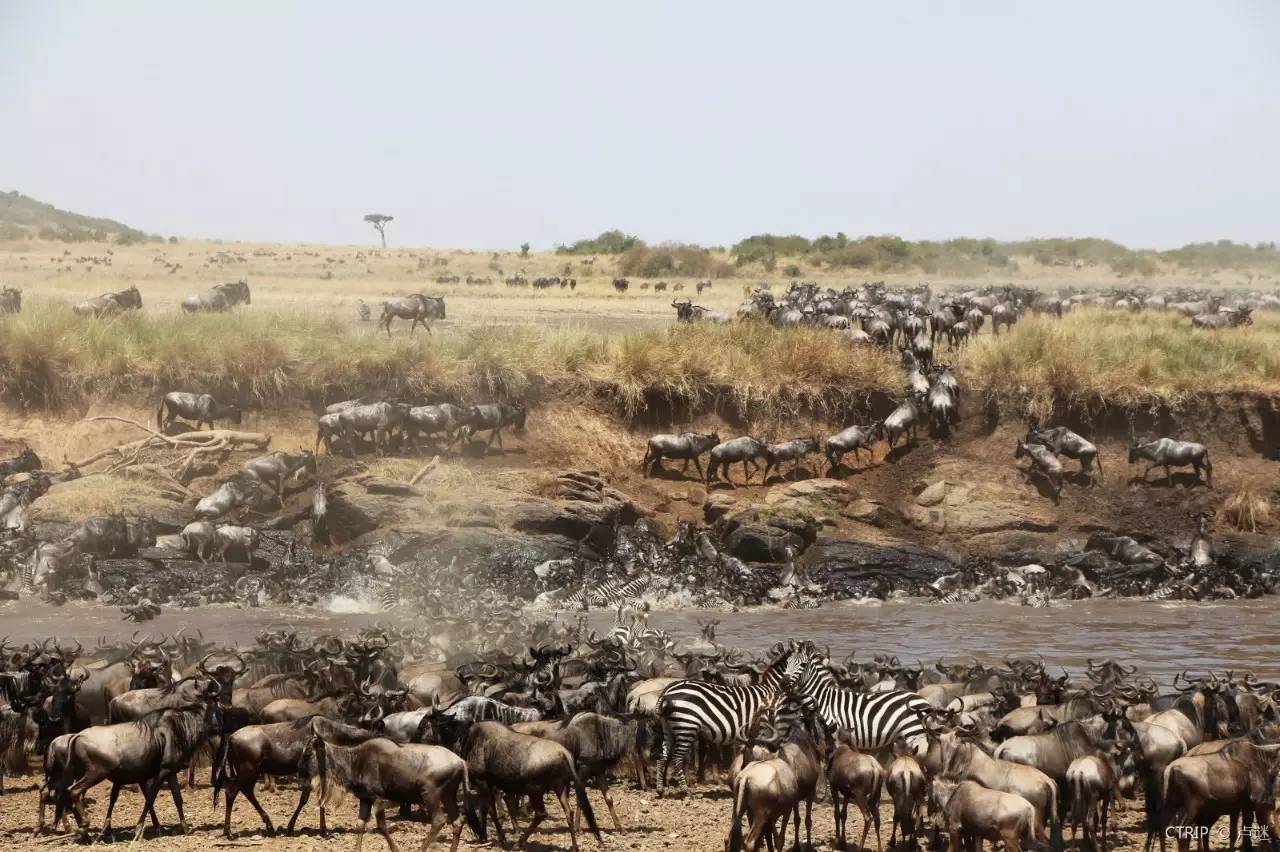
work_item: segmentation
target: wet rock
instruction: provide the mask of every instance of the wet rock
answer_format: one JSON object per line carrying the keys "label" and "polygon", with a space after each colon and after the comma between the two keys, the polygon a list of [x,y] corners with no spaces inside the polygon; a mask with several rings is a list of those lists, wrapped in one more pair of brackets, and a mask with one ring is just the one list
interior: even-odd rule
{"label": "wet rock", "polygon": [[723,550],[734,557],[749,562],[783,562],[789,548],[794,555],[803,552],[816,538],[819,525],[812,517],[790,507],[788,513],[779,512],[776,507],[751,507],[722,517],[716,525],[716,533],[723,545]]}
{"label": "wet rock", "polygon": [[881,596],[899,590],[916,593],[920,588],[955,570],[955,564],[942,553],[909,543],[889,545],[835,538],[821,537],[805,553],[801,563],[807,578],[823,587],[828,594],[836,598],[859,597],[871,595]]}
{"label": "wet rock", "polygon": [[1058,528],[1051,504],[1044,501],[1031,501],[1018,496],[1019,492],[1010,489],[1007,484],[991,480],[976,479],[964,481],[941,479],[927,485],[903,511],[904,518],[915,527],[939,534],[975,535],[1013,530],[1051,532]]}

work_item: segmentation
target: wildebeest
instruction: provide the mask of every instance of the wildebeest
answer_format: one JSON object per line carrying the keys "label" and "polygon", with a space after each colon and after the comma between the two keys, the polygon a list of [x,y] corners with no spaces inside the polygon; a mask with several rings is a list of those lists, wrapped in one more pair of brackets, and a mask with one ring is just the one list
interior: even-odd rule
{"label": "wildebeest", "polygon": [[793,475],[798,468],[800,460],[806,456],[819,451],[820,443],[817,435],[807,437],[797,438],[767,446],[765,453],[766,462],[763,479],[767,481],[770,471],[776,467],[781,475],[781,463],[788,460],[793,462]]}
{"label": "wildebeest", "polygon": [[885,772],[879,761],[870,755],[852,749],[847,743],[840,742],[832,754],[827,770],[829,787],[834,811],[836,835],[835,847],[842,849],[847,846],[847,828],[848,808],[850,800],[857,805],[862,816],[864,825],[858,848],[865,849],[865,838],[874,824],[878,850],[883,848],[880,836],[880,821],[879,806],[885,779]]}
{"label": "wildebeest", "polygon": [[621,293],[626,292],[629,286],[629,279],[622,277],[615,277],[612,282],[612,285],[617,292]]}
{"label": "wildebeest", "polygon": [[671,305],[676,309],[678,322],[691,323],[706,321],[717,323],[727,323],[731,321],[727,315],[692,303],[690,299],[674,300]]}
{"label": "wildebeest", "polygon": [[79,302],[72,309],[77,315],[99,317],[112,315],[127,310],[140,310],[142,306],[141,296],[136,286],[121,291],[106,293],[96,297]]}
{"label": "wildebeest", "polygon": [[1117,781],[1116,770],[1111,758],[1104,753],[1077,758],[1068,768],[1067,777],[1071,801],[1072,841],[1076,840],[1078,826],[1083,823],[1086,840],[1094,850],[1105,852],[1110,808],[1117,791]]}
{"label": "wildebeest", "polygon": [[[214,789],[215,803],[218,792],[225,788],[224,837],[231,838],[231,819],[236,798],[242,793],[258,813],[269,835],[274,833],[275,829],[269,816],[257,799],[255,791],[257,781],[263,776],[295,776],[298,772],[301,760],[315,737],[319,736],[329,743],[346,746],[361,743],[376,737],[377,733],[330,720],[319,715],[286,722],[246,726],[229,735],[215,774]],[[309,775],[302,782],[298,804],[285,830],[292,835],[297,818],[310,796]]]}
{"label": "wildebeest", "polygon": [[854,452],[856,462],[860,460],[860,452],[865,449],[874,461],[873,445],[878,438],[883,436],[884,423],[877,422],[867,427],[855,425],[847,427],[835,435],[827,438],[825,452],[833,473],[837,470],[847,452]]}
{"label": "wildebeest", "polygon": [[1054,499],[1057,500],[1062,490],[1064,473],[1061,463],[1051,449],[1041,444],[1029,444],[1022,441],[1018,441],[1015,448],[1015,460],[1019,460],[1025,456],[1030,458],[1033,464],[1034,471],[1046,479],[1052,489]]}
{"label": "wildebeest", "polygon": [[912,847],[916,847],[916,834],[920,826],[920,818],[927,794],[927,778],[910,746],[903,740],[898,740],[893,747],[895,757],[886,770],[886,786],[893,804],[893,819],[889,845],[893,849],[897,832],[901,829],[903,840]]}
{"label": "wildebeest", "polygon": [[256,478],[244,473],[240,473],[233,476],[221,484],[210,494],[200,499],[195,506],[194,513],[197,518],[206,520],[219,518],[239,509],[247,509],[258,505],[261,498],[261,484]]}
{"label": "wildebeest", "polygon": [[935,381],[929,390],[927,397],[927,403],[934,430],[938,435],[945,436],[949,434],[953,425],[958,419],[958,410],[953,393],[946,385],[941,382]]}
{"label": "wildebeest", "polygon": [[1076,720],[1062,723],[1045,733],[1017,736],[1006,740],[997,747],[993,756],[1000,759],[1035,767],[1055,781],[1062,789],[1066,784],[1066,771],[1076,758],[1095,753],[1099,745],[1097,733],[1089,722]]}
{"label": "wildebeest", "polygon": [[322,442],[327,453],[333,455],[333,441],[342,436],[342,426],[339,412],[323,414],[318,418],[317,425],[316,443],[313,454],[318,454]]}
{"label": "wildebeest", "polygon": [[164,433],[178,417],[195,422],[197,431],[207,422],[212,431],[215,421],[227,419],[238,426],[242,420],[241,410],[236,405],[220,403],[209,394],[200,394],[181,392],[170,392],[163,397],[157,412],[158,430]]}
{"label": "wildebeest", "polygon": [[239,304],[251,304],[251,292],[246,282],[239,281],[215,285],[201,292],[187,297],[182,303],[183,310],[187,312],[224,312]]}
{"label": "wildebeest", "polygon": [[454,825],[451,849],[456,850],[463,825],[458,819],[457,795],[461,787],[468,822],[477,833],[481,827],[473,809],[467,761],[441,746],[414,744],[400,745],[383,738],[375,738],[353,746],[338,745],[316,735],[312,740],[300,764],[306,774],[317,774],[321,781],[321,817],[323,830],[325,803],[332,782],[354,794],[359,803],[358,849],[371,817],[376,817],[376,825],[393,852],[396,848],[387,829],[384,802],[390,801],[405,805],[419,804],[428,812],[432,825],[421,847],[424,852],[447,823]]}
{"label": "wildebeest", "polygon": [[1059,799],[1059,788],[1056,782],[1037,768],[991,757],[971,741],[958,742],[951,752],[944,773],[949,780],[974,781],[988,788],[1020,796],[1034,807],[1037,833],[1042,834],[1047,826],[1053,833],[1056,847],[1061,845],[1061,827],[1057,806]]}
{"label": "wildebeest", "polygon": [[156,795],[161,785],[167,785],[172,793],[182,829],[187,829],[176,774],[186,767],[194,753],[210,735],[220,731],[222,714],[217,700],[208,699],[200,703],[155,712],[135,721],[95,727],[71,735],[66,747],[66,762],[58,796],[55,825],[68,805],[82,833],[87,833],[88,824],[84,806],[85,793],[103,780],[111,780],[112,789],[102,834],[109,830],[111,814],[121,786],[135,784],[144,785],[144,804],[135,828],[135,840],[141,838],[147,814],[152,812]]}
{"label": "wildebeest", "polygon": [[446,319],[446,307],[443,297],[430,297],[423,294],[414,294],[406,297],[387,300],[383,302],[383,311],[378,322],[378,327],[384,328],[390,337],[391,331],[391,322],[397,318],[411,320],[411,335],[420,322],[430,335],[431,331],[430,323],[433,319]]}
{"label": "wildebeest", "polygon": [[761,468],[755,460],[765,457],[767,450],[765,443],[751,436],[743,436],[720,443],[711,449],[706,476],[708,484],[717,481],[719,469],[723,465],[725,472],[725,480],[732,486],[731,467],[733,463],[742,462],[746,484],[750,482],[751,473],[748,469],[749,463],[756,471]]}
{"label": "wildebeest", "polygon": [[500,403],[468,406],[461,409],[460,425],[465,431],[464,440],[469,441],[479,432],[491,431],[486,447],[491,447],[495,440],[502,449],[501,429],[511,425],[518,434],[525,432],[527,413],[527,406],[519,404]]}
{"label": "wildebeest", "polygon": [[694,462],[700,479],[704,474],[699,458],[721,442],[718,433],[703,434],[691,432],[677,434],[656,434],[649,439],[642,465],[646,477],[653,476],[661,466],[661,462],[665,458],[684,460],[682,473],[687,471],[690,461]]}
{"label": "wildebeest", "polygon": [[[1228,741],[1217,752],[1195,755],[1189,754],[1174,761],[1165,769],[1162,784],[1164,796],[1163,825],[1168,826],[1202,826],[1207,829],[1221,816],[1227,815],[1232,819],[1228,849],[1235,845],[1237,816],[1243,816],[1246,830],[1254,823],[1259,827],[1273,829],[1276,800],[1277,763],[1280,758],[1280,744],[1258,745],[1246,739]],[[1184,832],[1179,835],[1179,848],[1184,852],[1189,848],[1190,836]],[[1208,833],[1200,834],[1202,851],[1208,849]]]}
{"label": "wildebeest", "polygon": [[365,405],[357,405],[342,411],[338,414],[338,420],[350,457],[356,457],[356,439],[358,435],[372,434],[375,454],[381,456],[389,440],[393,430],[403,428],[408,419],[410,407],[402,403],[388,402],[378,402]]}
{"label": "wildebeest", "polygon": [[154,546],[156,539],[152,522],[148,519],[142,519],[130,524],[121,512],[110,516],[86,519],[68,538],[74,542],[78,551],[95,556],[133,556],[139,549]]}
{"label": "wildebeest", "polygon": [[407,423],[405,425],[408,443],[416,446],[419,436],[424,436],[430,439],[440,436],[446,437],[448,446],[458,439],[460,424],[459,419],[465,407],[447,404],[416,406],[410,409]]}
{"label": "wildebeest", "polygon": [[989,789],[973,781],[964,781],[957,784],[939,779],[934,781],[931,795],[942,829],[949,834],[949,852],[972,848],[972,841],[1002,841],[1006,852],[1018,852],[1037,843],[1046,843],[1046,837],[1038,829],[1033,806],[1020,796]]}
{"label": "wildebeest", "polygon": [[882,431],[892,451],[898,438],[904,436],[908,437],[908,443],[914,442],[919,424],[925,415],[925,406],[923,394],[909,394],[906,399],[895,408],[885,419],[882,424]]}
{"label": "wildebeest", "polygon": [[8,477],[17,473],[38,471],[42,469],[43,465],[41,460],[38,456],[30,447],[24,446],[22,450],[17,456],[0,460],[0,483],[4,482]]}
{"label": "wildebeest", "polygon": [[283,505],[284,487],[285,480],[304,470],[314,474],[317,468],[315,454],[304,450],[296,453],[290,453],[286,451],[277,451],[257,457],[245,463],[242,469],[270,487]]}
{"label": "wildebeest", "polygon": [[15,314],[21,312],[21,302],[22,290],[8,286],[4,286],[0,291],[0,313],[7,314]]}
{"label": "wildebeest", "polygon": [[1018,312],[1016,307],[1003,304],[997,304],[991,309],[992,325],[993,334],[998,335],[1000,326],[1004,325],[1008,331],[1018,320]]}
{"label": "wildebeest", "polygon": [[1171,467],[1193,466],[1197,478],[1203,477],[1208,487],[1212,488],[1212,466],[1207,449],[1203,444],[1180,441],[1168,438],[1161,438],[1151,441],[1143,442],[1135,440],[1130,442],[1128,460],[1131,465],[1142,459],[1151,462],[1141,477],[1145,483],[1151,471],[1157,467],[1163,467],[1166,474],[1165,480],[1172,484]]}
{"label": "wildebeest", "polygon": [[1231,311],[1197,315],[1191,318],[1193,327],[1204,329],[1218,329],[1253,324],[1251,307],[1243,306]]}
{"label": "wildebeest", "polygon": [[1034,422],[1028,425],[1026,444],[1038,444],[1048,448],[1053,452],[1080,461],[1081,471],[1089,476],[1090,486],[1095,483],[1095,470],[1097,480],[1102,480],[1102,467],[1096,446],[1068,428],[1063,426],[1046,429],[1039,429]]}
{"label": "wildebeest", "polygon": [[514,732],[498,722],[479,722],[469,725],[455,725],[442,741],[444,745],[460,741],[456,752],[466,760],[471,780],[483,802],[485,811],[493,815],[500,845],[505,847],[506,839],[497,818],[496,797],[498,793],[514,796],[529,796],[534,814],[516,844],[521,847],[547,815],[544,804],[544,795],[549,792],[558,797],[569,828],[572,849],[578,849],[576,821],[570,817],[569,789],[573,788],[578,806],[598,844],[603,845],[596,819],[572,755],[558,743]]}
{"label": "wildebeest", "polygon": [[227,562],[227,552],[234,549],[242,556],[245,562],[252,562],[260,539],[260,534],[257,529],[245,526],[221,525],[215,531],[213,541],[213,552],[223,562]]}

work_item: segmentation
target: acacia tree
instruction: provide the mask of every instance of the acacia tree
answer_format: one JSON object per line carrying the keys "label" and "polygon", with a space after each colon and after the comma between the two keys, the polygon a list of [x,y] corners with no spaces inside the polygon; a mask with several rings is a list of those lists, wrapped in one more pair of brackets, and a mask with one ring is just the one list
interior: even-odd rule
{"label": "acacia tree", "polygon": [[382,246],[385,250],[386,246],[385,228],[387,223],[393,220],[393,216],[377,213],[372,213],[364,216],[364,221],[370,222],[380,235]]}

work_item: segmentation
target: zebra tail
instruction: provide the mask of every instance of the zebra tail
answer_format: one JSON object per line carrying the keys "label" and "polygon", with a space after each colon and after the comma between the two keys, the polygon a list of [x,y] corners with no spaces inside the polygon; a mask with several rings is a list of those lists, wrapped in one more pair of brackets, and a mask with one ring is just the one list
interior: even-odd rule
{"label": "zebra tail", "polygon": [[603,847],[603,840],[581,776],[576,767],[571,756],[569,762],[569,767],[573,780],[578,808],[585,818],[588,826],[600,846]]}
{"label": "zebra tail", "polygon": [[745,811],[745,796],[747,788],[747,780],[741,777],[735,786],[735,798],[732,821],[728,843],[728,852],[743,852],[744,842],[742,821]]}

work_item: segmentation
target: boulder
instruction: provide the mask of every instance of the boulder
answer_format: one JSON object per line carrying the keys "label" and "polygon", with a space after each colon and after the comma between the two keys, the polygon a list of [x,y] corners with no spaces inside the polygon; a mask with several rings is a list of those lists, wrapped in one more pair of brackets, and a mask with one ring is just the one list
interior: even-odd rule
{"label": "boulder", "polygon": [[882,544],[821,536],[805,553],[800,563],[806,579],[823,587],[828,594],[836,598],[861,597],[869,595],[882,595],[895,590],[917,593],[919,588],[955,570],[955,563],[943,553],[909,543]]}
{"label": "boulder", "polygon": [[944,478],[930,483],[903,510],[904,518],[915,527],[939,534],[976,535],[1016,530],[1042,532],[1053,532],[1058,526],[1052,505],[1048,501],[1025,496],[1025,489],[1016,489],[1003,482],[972,477],[960,482]]}
{"label": "boulder", "polygon": [[703,507],[704,521],[709,524],[714,524],[736,508],[737,504],[733,498],[723,493],[716,492],[707,495]]}
{"label": "boulder", "polygon": [[841,514],[846,507],[856,499],[857,495],[854,489],[842,481],[830,479],[812,479],[790,483],[786,485],[772,488],[766,497],[766,503],[778,511],[787,512],[798,512],[821,518]]}
{"label": "boulder", "polygon": [[721,518],[715,526],[723,551],[739,559],[749,562],[781,562],[786,560],[788,548],[795,554],[799,554],[815,540],[819,526],[813,518],[788,507],[790,513],[777,512],[774,507],[750,507]]}

